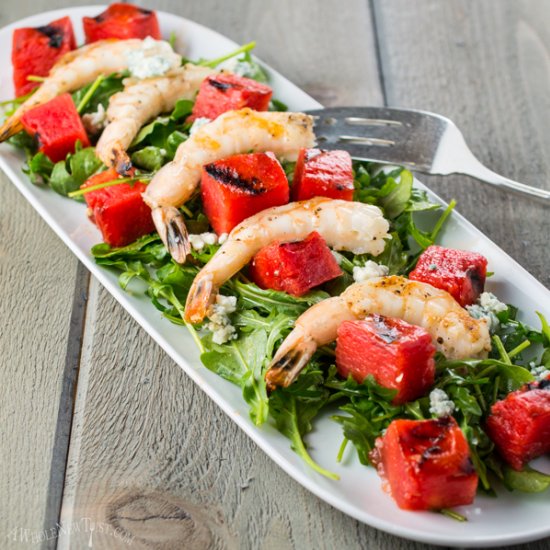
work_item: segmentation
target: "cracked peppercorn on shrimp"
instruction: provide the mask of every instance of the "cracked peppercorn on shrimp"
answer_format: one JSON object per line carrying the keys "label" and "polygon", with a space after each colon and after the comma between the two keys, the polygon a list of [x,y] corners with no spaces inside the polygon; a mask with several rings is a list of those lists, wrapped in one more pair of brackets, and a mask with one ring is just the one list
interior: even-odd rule
{"label": "cracked peppercorn on shrimp", "polygon": [[329,246],[337,250],[346,250],[358,254],[369,253],[375,256],[383,252],[388,234],[389,224],[378,207],[358,202],[354,202],[318,197],[308,200],[266,209],[245,220],[232,230],[227,240],[212,258],[197,275],[189,292],[186,304],[186,320],[195,323],[201,322],[215,298],[218,288],[247,264],[260,249],[275,241],[282,242],[301,241],[314,231],[318,232],[325,240]]}
{"label": "cracked peppercorn on shrimp", "polygon": [[193,99],[198,91],[203,80],[217,71],[209,68],[188,64],[183,67],[177,69],[164,76],[149,78],[132,83],[126,86],[124,90],[113,95],[110,99],[107,111],[108,124],[104,130],[96,146],[96,154],[107,166],[116,168],[117,172],[122,175],[126,175],[131,167],[131,162],[126,152],[142,126],[150,120],[162,113],[171,111],[179,99]]}
{"label": "cracked peppercorn on shrimp", "polygon": [[280,386],[285,387],[291,384],[305,366],[318,347],[336,340],[338,326],[346,320],[363,319],[370,313],[399,318],[411,324],[423,327],[431,336],[435,347],[449,359],[459,359],[485,357],[491,348],[491,341],[486,321],[473,319],[446,291],[435,288],[428,284],[410,280],[399,276],[387,276],[351,285],[340,296],[327,299],[311,307],[296,320],[295,327],[278,349],[265,376],[269,392]]}
{"label": "cracked peppercorn on shrimp", "polygon": [[[0,143],[23,129],[19,118],[27,111],[54,98],[62,93],[75,91],[94,81],[98,76],[121,72],[127,69],[129,64],[129,53],[144,49],[144,41],[140,39],[119,40],[115,39],[105,39],[67,53],[53,66],[48,75],[40,86],[5,122],[0,128]],[[148,56],[165,50],[167,43],[162,41],[153,41],[148,47]],[[175,68],[181,64],[181,57],[173,52],[171,62]]]}
{"label": "cracked peppercorn on shrimp", "polygon": [[184,263],[189,247],[186,233],[177,232],[175,220],[179,214],[177,208],[186,202],[199,185],[203,165],[237,154],[251,152],[273,152],[276,156],[295,161],[300,149],[312,147],[315,141],[313,130],[313,118],[303,113],[273,112],[259,112],[245,108],[240,110],[226,112],[213,121],[203,126],[186,141],[179,146],[174,160],[161,168],[149,184],[143,195],[144,200],[152,209],[153,220],[161,238],[174,259],[180,263]]}

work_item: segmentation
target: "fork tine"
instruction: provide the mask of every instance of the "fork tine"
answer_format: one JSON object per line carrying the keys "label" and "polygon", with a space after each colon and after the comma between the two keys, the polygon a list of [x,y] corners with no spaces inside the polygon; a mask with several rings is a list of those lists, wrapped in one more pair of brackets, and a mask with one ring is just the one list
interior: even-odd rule
{"label": "fork tine", "polygon": [[345,120],[347,124],[354,125],[381,126],[400,126],[404,123],[396,120],[380,119],[366,118],[358,117],[346,117]]}
{"label": "fork tine", "polygon": [[353,158],[357,159],[404,166],[412,170],[434,174],[445,175],[453,173],[465,174],[500,188],[541,200],[545,204],[550,204],[550,191],[529,186],[504,177],[490,170],[479,161],[469,149],[461,132],[452,121],[438,114],[422,111],[389,108],[365,107],[337,107],[308,112],[316,117],[316,135],[321,146],[328,150],[341,149],[348,151]]}
{"label": "fork tine", "polygon": [[377,138],[364,136],[359,136],[341,135],[337,137],[340,142],[345,142],[361,144],[369,145],[374,146],[391,146],[395,145],[395,141],[386,139]]}
{"label": "fork tine", "polygon": [[420,171],[430,171],[435,149],[439,141],[442,126],[446,124],[446,119],[427,116],[428,113],[398,109],[369,107],[343,108],[336,107],[327,109],[311,111],[308,113],[316,117],[315,129],[319,145],[326,149],[343,149],[349,152],[352,157],[361,160],[370,160],[382,163],[402,165]]}

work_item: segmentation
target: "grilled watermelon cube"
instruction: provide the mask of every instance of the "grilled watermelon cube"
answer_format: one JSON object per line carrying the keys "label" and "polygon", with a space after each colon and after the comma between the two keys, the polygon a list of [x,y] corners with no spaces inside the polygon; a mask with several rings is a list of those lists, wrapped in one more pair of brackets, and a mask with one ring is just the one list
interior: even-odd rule
{"label": "grilled watermelon cube", "polygon": [[492,407],[486,422],[486,429],[489,436],[494,443],[499,453],[512,468],[520,470],[532,459],[550,452],[550,379],[546,379],[539,382],[531,384],[517,391],[508,394],[505,399],[496,402]]}
{"label": "grilled watermelon cube", "polygon": [[161,39],[161,35],[157,16],[155,12],[135,5],[123,3],[113,3],[103,12],[95,17],[83,17],[83,26],[87,44],[100,40],[110,38],[126,39],[135,38],[145,38],[149,36],[155,39]]}
{"label": "grilled watermelon cube", "polygon": [[36,137],[40,150],[54,162],[65,159],[68,154],[75,151],[76,142],[79,141],[83,147],[88,147],[90,143],[86,132],[70,94],[65,93],[24,113],[21,118],[21,122],[25,130],[30,134]]}
{"label": "grilled watermelon cube", "polygon": [[292,197],[294,201],[306,200],[318,196],[322,196],[337,199],[352,201],[354,192],[354,178],[352,166],[352,160],[348,152],[339,150],[325,151],[318,149],[301,149],[297,161],[293,178],[292,191]]}
{"label": "grilled watermelon cube", "polygon": [[271,289],[286,292],[294,296],[301,296],[323,283],[340,276],[342,272],[332,253],[321,236],[316,232],[312,232],[307,238],[300,242],[283,243],[275,242],[261,249],[254,257],[249,268],[249,274],[252,280],[263,289]]}
{"label": "grilled watermelon cube", "polygon": [[289,200],[289,187],[283,168],[276,158],[272,153],[255,153],[237,155],[203,166],[201,186],[202,198],[205,212],[212,226],[217,234],[228,233],[243,220],[267,208],[286,204]]}
{"label": "grilled watermelon cube", "polygon": [[438,419],[422,420],[394,420],[389,426],[384,435],[376,440],[375,449],[370,457],[377,467],[379,475],[387,480],[391,494],[400,508],[411,510],[434,510],[469,504],[473,503],[478,483],[478,477],[473,465],[467,440],[454,419],[450,416]]}
{"label": "grilled watermelon cube", "polygon": [[[141,195],[146,187],[144,183],[139,182],[132,184],[124,183],[92,191],[83,195],[89,208],[89,215],[92,221],[98,226],[105,242],[114,247],[124,246],[131,243],[141,236],[151,233],[155,228],[152,220],[150,208],[144,202]],[[118,179],[118,175],[115,169],[110,169],[93,176],[80,187],[85,188]]]}
{"label": "grilled watermelon cube", "polygon": [[421,255],[414,270],[409,275],[410,279],[427,283],[435,287],[449,292],[461,306],[474,304],[484,289],[487,267],[487,260],[483,255],[473,252],[442,247],[443,246],[431,245]]}
{"label": "grilled watermelon cube", "polygon": [[43,26],[35,28],[16,28],[13,34],[12,47],[13,78],[16,96],[19,97],[28,93],[41,83],[30,81],[26,78],[30,75],[41,76],[47,76],[50,70],[59,58],[66,53],[76,48],[76,44],[73,27],[69,17],[63,17]]}
{"label": "grilled watermelon cube", "polygon": [[345,321],[338,327],[336,351],[336,364],[339,374],[345,378],[350,375],[361,384],[368,375],[372,375],[381,386],[398,391],[392,403],[399,404],[421,397],[434,384],[435,368],[434,356],[435,350],[430,334],[422,328],[411,325],[399,319],[385,317],[378,315],[371,315],[363,320]]}
{"label": "grilled watermelon cube", "polygon": [[241,109],[247,107],[257,111],[267,111],[269,106],[272,94],[271,88],[254,80],[236,75],[224,73],[208,77],[202,82],[189,120],[194,120],[198,118],[207,118],[213,120],[227,111]]}

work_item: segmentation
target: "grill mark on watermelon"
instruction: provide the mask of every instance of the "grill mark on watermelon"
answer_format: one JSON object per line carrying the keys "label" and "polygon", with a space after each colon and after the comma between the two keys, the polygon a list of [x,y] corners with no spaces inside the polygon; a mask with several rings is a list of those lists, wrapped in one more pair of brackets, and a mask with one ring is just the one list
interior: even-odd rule
{"label": "grill mark on watermelon", "polygon": [[234,86],[230,83],[225,82],[221,82],[215,79],[209,79],[208,81],[209,85],[223,92],[224,92],[233,87]]}
{"label": "grill mark on watermelon", "polygon": [[550,378],[545,378],[545,379],[527,384],[527,390],[550,390]]}
{"label": "grill mark on watermelon", "polygon": [[306,163],[310,161],[316,157],[321,155],[325,153],[327,151],[325,150],[309,149],[305,151],[304,155],[304,159]]}
{"label": "grill mark on watermelon", "polygon": [[205,166],[206,172],[213,178],[226,185],[233,186],[251,195],[259,195],[266,192],[266,188],[262,185],[262,181],[254,176],[251,179],[241,178],[236,170],[225,167],[219,167],[214,163]]}
{"label": "grill mark on watermelon", "polygon": [[391,344],[399,338],[399,333],[396,328],[388,325],[383,317],[379,315],[373,315],[373,320],[377,331],[377,335],[386,343]]}
{"label": "grill mark on watermelon", "polygon": [[463,473],[467,475],[471,475],[475,473],[476,471],[471,458],[467,457],[465,461],[461,464],[460,468]]}
{"label": "grill mark on watermelon", "polygon": [[64,35],[63,31],[59,27],[51,25],[45,25],[47,26],[37,27],[36,30],[49,38],[48,45],[53,48],[59,49],[63,42]]}
{"label": "grill mark on watermelon", "polygon": [[439,455],[444,451],[439,445],[434,445],[426,449],[425,449],[421,455],[418,465],[420,467],[426,462],[430,460],[435,456]]}
{"label": "grill mark on watermelon", "polygon": [[471,286],[474,291],[479,296],[484,290],[485,277],[482,277],[481,273],[477,267],[471,267],[466,270],[466,277],[470,280]]}

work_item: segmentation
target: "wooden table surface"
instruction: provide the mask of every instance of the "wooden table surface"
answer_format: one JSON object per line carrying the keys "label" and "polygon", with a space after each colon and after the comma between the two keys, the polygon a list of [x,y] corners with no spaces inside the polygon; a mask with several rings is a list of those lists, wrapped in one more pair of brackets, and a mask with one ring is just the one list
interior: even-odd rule
{"label": "wooden table surface", "polygon": [[[87,548],[93,526],[93,548],[171,549],[238,548],[286,549],[321,548],[417,549],[429,547],[391,536],[349,518],[306,491],[282,471],[209,400],[87,272],[7,180],[1,174],[0,310],[2,315],[0,384],[4,393],[0,405],[0,548]],[[171,12],[205,24],[241,43],[256,39],[258,55],[324,104],[387,105],[420,108],[445,114],[456,122],[481,160],[496,171],[520,181],[550,189],[550,2],[543,0],[322,0],[237,0],[166,0],[141,4]],[[445,199],[457,198],[459,211],[548,287],[550,283],[549,209],[528,200],[505,194],[464,177],[422,178]],[[3,1],[0,6],[0,26],[44,10],[91,2],[62,0]],[[71,528],[56,535],[57,522],[73,518]],[[549,548],[548,540],[520,546],[534,550]]]}

